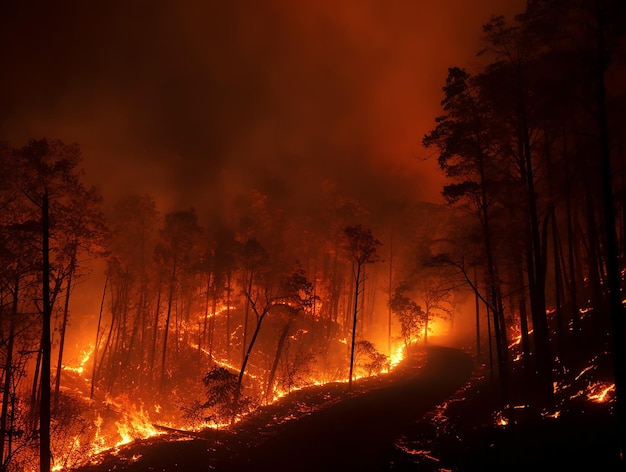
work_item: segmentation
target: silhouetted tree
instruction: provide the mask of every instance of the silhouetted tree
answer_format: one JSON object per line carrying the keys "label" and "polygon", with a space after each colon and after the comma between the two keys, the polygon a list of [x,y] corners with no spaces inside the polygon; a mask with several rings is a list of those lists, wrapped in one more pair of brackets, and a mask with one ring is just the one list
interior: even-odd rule
{"label": "silhouetted tree", "polygon": [[[50,470],[51,455],[50,451],[52,331],[51,323],[58,295],[65,289],[67,307],[73,279],[79,276],[80,255],[90,252],[95,255],[97,246],[103,244],[105,230],[99,205],[99,197],[94,189],[86,189],[81,181],[81,152],[77,144],[66,144],[59,140],[40,139],[30,141],[22,148],[11,148],[8,144],[0,146],[1,160],[11,171],[12,179],[4,179],[0,188],[0,237],[4,244],[0,254],[3,264],[0,274],[0,289],[2,305],[10,300],[11,311],[0,306],[0,338],[6,349],[0,441],[0,459],[7,468],[16,447],[12,431],[22,412],[16,411],[16,399],[9,398],[17,394],[21,375],[30,355],[36,353],[31,398],[32,431],[38,431],[41,470]],[[67,310],[62,308],[61,336],[56,383],[60,383],[60,374]],[[22,311],[40,315],[36,331],[29,316],[22,316]],[[21,444],[34,438],[34,434],[27,433],[20,438]],[[8,325],[8,337],[5,329],[5,314],[9,314]],[[35,348],[34,338],[39,345]]]}
{"label": "silhouetted tree", "polygon": [[423,144],[427,147],[436,146],[439,151],[438,163],[445,174],[455,182],[444,187],[443,194],[449,203],[455,203],[461,200],[469,201],[480,221],[485,250],[490,303],[494,310],[494,325],[498,366],[503,395],[507,398],[507,344],[495,252],[494,236],[492,226],[495,188],[500,177],[494,156],[496,152],[494,135],[498,130],[492,118],[491,111],[480,97],[480,90],[469,73],[459,68],[450,68],[443,91],[445,95],[442,104],[445,114],[436,118],[437,125],[434,130],[423,137]]}
{"label": "silhouetted tree", "polygon": [[378,351],[372,342],[365,340],[359,340],[355,346],[355,367],[362,370],[368,377],[389,369],[389,361],[388,357]]}
{"label": "silhouetted tree", "polygon": [[391,309],[399,321],[401,328],[401,332],[405,347],[407,351],[412,343],[419,337],[423,329],[424,313],[421,307],[415,302],[405,295],[406,287],[401,285],[394,292],[390,302]]}
{"label": "silhouetted tree", "polygon": [[352,325],[349,377],[349,388],[351,388],[353,375],[357,319],[357,315],[359,308],[359,295],[362,291],[362,287],[365,265],[373,263],[379,260],[376,250],[382,243],[378,240],[374,238],[370,229],[366,229],[359,225],[354,226],[348,226],[344,228],[344,232],[347,242],[347,248],[353,260],[354,265],[353,268],[355,288],[354,291],[354,301]]}

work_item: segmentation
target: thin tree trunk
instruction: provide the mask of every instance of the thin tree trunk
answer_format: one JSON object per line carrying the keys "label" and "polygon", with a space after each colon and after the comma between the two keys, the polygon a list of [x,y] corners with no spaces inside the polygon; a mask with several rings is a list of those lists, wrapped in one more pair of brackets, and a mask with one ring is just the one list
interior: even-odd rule
{"label": "thin tree trunk", "polygon": [[493,379],[494,375],[493,349],[492,341],[491,328],[491,318],[490,313],[491,311],[488,305],[486,305],[487,329],[488,337],[489,359],[490,375],[490,379]]}
{"label": "thin tree trunk", "polygon": [[[484,185],[481,185],[481,206],[485,248],[487,258],[488,284],[493,310],[493,323],[496,348],[496,354],[501,391],[505,403],[508,399],[508,376],[505,352],[506,346],[503,340],[503,327],[500,322],[500,315],[498,312],[499,305],[498,300],[497,279],[491,237],[491,232],[487,207],[487,197]],[[484,165],[481,158],[480,165],[481,182],[485,182]]]}
{"label": "thin tree trunk", "polygon": [[157,295],[157,299],[154,317],[153,324],[152,343],[149,361],[149,366],[150,374],[149,378],[151,383],[152,383],[154,372],[154,366],[156,358],[156,350],[158,334],[158,328],[159,318],[161,306],[161,281],[159,284]]}
{"label": "thin tree trunk", "polygon": [[139,295],[139,302],[137,306],[137,310],[133,322],[133,327],[130,338],[129,340],[124,363],[126,369],[133,369],[133,363],[138,366],[141,366],[142,357],[139,353],[134,359],[133,354],[140,351],[136,348],[136,344],[142,340],[138,340],[141,326],[143,325],[143,311],[145,302],[144,299],[144,293],[142,290]]}
{"label": "thin tree trunk", "polygon": [[[12,306],[11,319],[9,327],[9,331],[5,361],[3,387],[2,403],[0,421],[0,468],[4,469],[5,449],[4,449],[8,423],[7,418],[8,409],[10,401],[10,387],[12,379],[13,365],[13,352],[15,332],[15,321],[17,317],[18,295],[19,284],[16,280]],[[6,457],[10,454],[9,450]],[[9,437],[11,436],[9,432]]]}
{"label": "thin tree trunk", "polygon": [[174,259],[168,299],[168,304],[166,317],[164,331],[164,337],[162,354],[161,367],[161,372],[160,383],[162,389],[165,383],[165,370],[166,364],[167,344],[171,314],[172,310],[172,305],[175,287],[176,271],[176,259]]}
{"label": "thin tree trunk", "polygon": [[103,311],[108,281],[108,274],[105,280],[99,313],[96,335],[96,339],[94,344],[93,359],[92,375],[90,393],[90,399],[93,399],[96,380],[97,368],[97,358],[100,341],[101,341],[100,332]]}
{"label": "thin tree trunk", "polygon": [[274,382],[275,376],[279,363],[280,359],[291,325],[291,318],[285,325],[282,330],[279,338],[275,355],[269,375],[265,395],[266,403],[273,393],[274,387]]}
{"label": "thin tree trunk", "polygon": [[206,291],[205,304],[204,317],[202,329],[202,333],[199,337],[198,347],[198,351],[200,352],[203,344],[205,344],[207,339],[208,320],[209,310],[210,297],[211,277],[210,273],[207,277]]}
{"label": "thin tree trunk", "polygon": [[[551,404],[553,394],[550,350],[549,345],[549,337],[545,306],[545,270],[543,264],[543,256],[536,205],[536,201],[529,144],[526,140],[524,144],[525,162],[524,177],[526,184],[528,210],[527,221],[529,238],[527,240],[527,259],[531,315],[533,323],[533,333],[536,358],[535,364],[542,393],[547,404]],[[528,139],[526,132],[524,140]]]}
{"label": "thin tree trunk", "polygon": [[231,320],[230,307],[231,285],[231,275],[230,270],[227,272],[226,303],[226,357],[230,362],[230,356],[231,334]]}
{"label": "thin tree trunk", "polygon": [[[476,355],[479,360],[481,356],[481,344],[480,321],[480,299],[476,290],[474,294],[475,296],[475,315],[476,337]],[[475,264],[474,267],[474,284],[477,288],[478,286],[477,269]]]}
{"label": "thin tree trunk", "polygon": [[567,150],[567,142],[564,136],[564,145],[563,154],[565,177],[565,192],[566,212],[567,230],[568,252],[569,277],[570,279],[568,284],[571,300],[571,307],[572,327],[574,338],[574,343],[577,344],[580,339],[580,316],[577,291],[577,283],[575,259],[575,234],[573,230],[572,213],[571,203],[572,201],[571,193],[569,168],[568,164],[569,160],[569,154]]}
{"label": "thin tree trunk", "polygon": [[49,216],[48,193],[46,188],[43,198],[42,215],[43,236],[42,240],[43,262],[42,272],[43,280],[42,294],[43,298],[43,311],[42,344],[41,348],[42,356],[41,383],[40,424],[40,472],[51,472],[50,426],[51,414],[50,393],[51,387],[50,383],[51,371],[51,318],[50,287],[49,282],[50,272],[49,249]]}
{"label": "thin tree trunk", "polygon": [[60,336],[59,348],[55,382],[54,397],[54,409],[58,409],[59,400],[60,382],[62,370],[62,364],[66,329],[68,321],[69,311],[69,303],[71,292],[72,277],[74,270],[74,262],[71,262],[72,266],[69,270],[64,308]]}
{"label": "thin tree trunk", "polygon": [[[392,355],[392,314],[391,303],[393,288],[393,235],[391,233],[390,238],[389,280],[388,289],[389,290],[388,307],[388,355]],[[478,351],[480,351],[480,347],[478,343]]]}
{"label": "thin tree trunk", "polygon": [[[237,388],[235,396],[235,405],[237,405],[239,399],[241,394],[242,385],[243,379],[249,358],[259,333],[263,321],[269,310],[269,307],[266,307],[264,311],[259,315],[257,313],[257,321],[254,333],[248,346],[242,364],[239,374],[238,379]],[[247,294],[248,298],[251,295]]]}
{"label": "thin tree trunk", "polygon": [[558,232],[555,213],[552,210],[552,225],[553,247],[553,256],[555,285],[555,305],[557,325],[557,350],[560,359],[563,359],[564,350],[563,346],[564,340],[564,335],[562,309],[562,297],[563,289],[560,260],[561,247]]}
{"label": "thin tree trunk", "polygon": [[[117,317],[115,315],[114,300],[113,289],[113,285],[111,285],[111,324],[110,324],[107,336],[102,353],[102,354],[95,377],[100,377],[102,370],[105,365],[105,360],[108,352],[109,360],[109,364],[113,363],[112,362],[111,355],[113,333],[115,326]],[[108,372],[109,376],[111,376],[113,372]]]}
{"label": "thin tree trunk", "polygon": [[[520,321],[521,341],[523,357],[523,367],[526,375],[530,374],[531,370],[530,355],[530,345],[527,308],[525,291],[523,288],[520,294],[519,301]],[[521,274],[522,287],[523,285],[523,274]],[[521,266],[520,271],[521,273]]]}
{"label": "thin tree trunk", "polygon": [[[244,363],[247,353],[247,340],[248,334],[249,314],[250,302],[248,298],[246,301],[245,311],[244,326],[243,335],[242,350],[243,348],[242,357]],[[248,282],[247,293],[251,294],[252,285],[253,279],[253,271],[254,269],[252,265],[250,269],[250,274]]]}
{"label": "thin tree trunk", "polygon": [[355,291],[354,306],[352,326],[351,350],[350,357],[349,378],[349,382],[348,386],[349,390],[352,386],[353,375],[353,371],[355,348],[355,343],[357,323],[358,304],[358,300],[360,287],[361,269],[363,264],[357,263],[357,271],[355,281]]}
{"label": "thin tree trunk", "polygon": [[210,357],[213,358],[213,354],[215,333],[215,327],[217,308],[217,301],[218,297],[217,288],[214,279],[213,288],[213,292],[211,313],[211,317],[209,321],[209,331],[208,335],[209,353]]}
{"label": "thin tree trunk", "polygon": [[40,348],[37,352],[31,392],[31,406],[32,428],[34,430],[36,430],[39,417],[40,389],[40,377],[41,373],[42,353]]}

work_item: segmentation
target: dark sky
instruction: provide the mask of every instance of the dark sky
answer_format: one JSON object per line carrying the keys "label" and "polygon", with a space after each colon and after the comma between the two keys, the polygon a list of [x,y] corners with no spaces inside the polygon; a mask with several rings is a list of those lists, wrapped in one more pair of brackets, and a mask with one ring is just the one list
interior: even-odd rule
{"label": "dark sky", "polygon": [[510,14],[522,10],[524,0],[219,0],[82,0],[58,1],[0,0],[0,138],[18,146],[30,138],[50,137],[81,143],[87,182],[99,185],[106,199],[128,191],[150,191],[165,206],[202,207],[204,203],[226,201],[250,185],[267,189],[282,188],[284,193],[300,199],[314,199],[322,183],[328,180],[357,198],[389,200],[414,198],[438,201],[442,178],[433,159],[423,161],[428,153],[421,148],[421,137],[432,128],[442,95],[441,90],[449,66],[471,66],[480,45],[481,26],[493,14]]}

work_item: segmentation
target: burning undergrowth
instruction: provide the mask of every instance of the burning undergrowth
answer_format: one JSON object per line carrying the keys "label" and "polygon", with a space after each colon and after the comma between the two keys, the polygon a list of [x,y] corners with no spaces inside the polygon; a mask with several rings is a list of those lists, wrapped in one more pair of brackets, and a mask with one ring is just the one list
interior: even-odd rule
{"label": "burning undergrowth", "polygon": [[451,471],[460,472],[479,470],[517,470],[522,471],[543,469],[560,470],[590,470],[617,471],[621,465],[615,463],[617,455],[614,387],[611,376],[609,355],[602,353],[582,362],[583,367],[577,370],[562,369],[555,372],[553,408],[540,408],[529,404],[525,377],[521,369],[514,370],[509,400],[503,408],[495,409],[494,405],[502,404],[502,395],[496,379],[491,379],[486,365],[481,365],[471,380],[453,396],[412,425],[412,429],[396,441],[396,448],[389,470]]}
{"label": "burning undergrowth", "polygon": [[[149,470],[153,463],[157,467],[161,456],[180,457],[182,462],[186,456],[193,456],[194,460],[202,463],[208,468],[216,468],[221,464],[227,463],[244,450],[256,447],[270,437],[281,433],[286,423],[300,419],[317,411],[328,408],[345,400],[389,385],[406,375],[405,364],[401,364],[390,373],[360,379],[352,384],[352,388],[347,389],[346,382],[332,382],[310,386],[293,391],[270,404],[258,407],[233,424],[201,428],[196,431],[185,430],[155,425],[159,433],[150,437],[136,440],[129,444],[123,444],[111,450],[105,451],[95,456],[90,463],[76,469],[82,472],[98,472],[106,470],[124,470],[139,461]],[[424,363],[426,351],[418,350],[411,354],[412,369],[420,369]]]}
{"label": "burning undergrowth", "polygon": [[[327,362],[322,370],[310,347],[306,330],[296,331],[309,354],[304,359],[293,340],[289,353],[276,369],[275,385],[270,395],[263,380],[268,378],[271,358],[258,353],[253,364],[243,379],[243,394],[233,403],[233,396],[237,388],[237,369],[218,357],[219,352],[212,353],[189,342],[180,342],[176,358],[168,359],[170,367],[165,378],[155,377],[151,383],[142,369],[137,370],[136,378],[112,378],[110,382],[93,383],[91,370],[82,367],[92,361],[93,345],[63,369],[61,394],[53,415],[55,470],[66,470],[97,465],[109,461],[133,463],[142,455],[135,450],[155,441],[166,442],[208,438],[215,443],[236,444],[233,450],[251,441],[253,431],[270,428],[299,417],[339,400],[347,395],[345,382],[334,380],[346,373],[336,368],[334,376],[332,365]],[[356,377],[362,379],[349,394],[355,394],[375,382],[384,381],[375,374],[389,370],[389,363],[373,362],[379,358],[357,344]],[[30,453],[23,454],[25,470],[35,469],[37,452],[34,448]],[[338,341],[332,345],[338,357],[345,353],[346,345]],[[228,450],[228,446],[220,446],[221,453]],[[266,342],[262,335],[259,343]],[[204,379],[198,372],[205,372]]]}

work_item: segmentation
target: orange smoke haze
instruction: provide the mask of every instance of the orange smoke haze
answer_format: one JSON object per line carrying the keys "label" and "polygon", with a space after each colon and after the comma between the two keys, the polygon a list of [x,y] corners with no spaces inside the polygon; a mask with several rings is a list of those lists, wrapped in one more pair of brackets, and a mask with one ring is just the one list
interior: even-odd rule
{"label": "orange smoke haze", "polygon": [[324,181],[332,181],[376,211],[385,211],[384,205],[411,199],[439,201],[442,178],[433,159],[421,148],[421,136],[431,128],[438,110],[448,66],[471,66],[471,59],[480,46],[481,25],[493,14],[511,14],[522,10],[524,1],[490,1],[450,0],[435,2],[360,0],[326,0],[237,2],[195,1],[167,2],[154,0],[89,2],[75,0],[52,5],[48,2],[5,2],[0,9],[0,55],[2,63],[0,138],[21,146],[28,138],[51,137],[81,144],[87,181],[98,186],[107,200],[131,190],[153,193],[165,211],[175,207],[222,208],[244,187],[280,190],[307,206]]}

